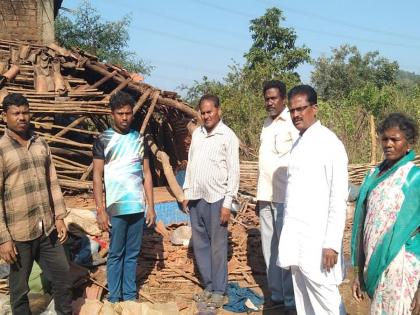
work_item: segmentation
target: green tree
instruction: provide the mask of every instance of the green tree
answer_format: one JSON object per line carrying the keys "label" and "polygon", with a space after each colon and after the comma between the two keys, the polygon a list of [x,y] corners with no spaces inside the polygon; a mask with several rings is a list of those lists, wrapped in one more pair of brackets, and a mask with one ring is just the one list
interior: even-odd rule
{"label": "green tree", "polygon": [[127,49],[129,39],[128,28],[131,22],[131,15],[126,15],[121,20],[113,21],[104,21],[99,13],[97,9],[93,8],[89,0],[83,0],[78,8],[69,13],[65,13],[61,10],[55,22],[55,28],[56,38],[60,45],[67,47],[77,47],[91,54],[98,56],[99,60],[109,63],[120,65],[130,71],[139,72],[148,76],[153,68],[137,57],[135,53]]}
{"label": "green tree", "polygon": [[420,88],[420,75],[413,73],[415,72],[410,72],[402,70],[399,70],[398,74],[397,75],[397,81],[400,88],[409,93],[411,93],[416,89]]}
{"label": "green tree", "polygon": [[300,82],[300,77],[295,71],[298,66],[306,62],[310,62],[310,49],[304,46],[300,47],[296,47],[296,42],[297,36],[294,29],[281,26],[281,23],[286,20],[281,10],[275,7],[267,9],[264,15],[258,18],[251,20],[250,30],[253,43],[248,52],[244,54],[246,61],[244,69],[249,81],[253,79],[260,89],[262,81],[270,79],[280,79],[289,85],[293,85]]}
{"label": "green tree", "polygon": [[311,75],[311,79],[315,88],[322,99],[334,101],[341,100],[348,97],[354,90],[363,88],[367,84],[372,84],[379,89],[389,85],[395,85],[397,81],[397,76],[399,67],[396,61],[392,62],[385,58],[380,56],[377,51],[367,53],[363,56],[355,46],[343,45],[338,48],[332,49],[332,57],[322,56],[313,62],[314,66],[314,70]]}

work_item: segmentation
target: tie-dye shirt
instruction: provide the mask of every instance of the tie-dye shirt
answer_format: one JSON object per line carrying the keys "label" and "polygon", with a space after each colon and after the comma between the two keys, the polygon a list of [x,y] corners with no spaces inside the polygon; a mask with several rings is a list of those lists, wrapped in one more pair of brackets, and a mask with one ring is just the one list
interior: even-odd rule
{"label": "tie-dye shirt", "polygon": [[106,209],[108,214],[112,216],[139,213],[144,211],[143,167],[144,149],[144,138],[139,132],[132,130],[126,134],[121,134],[110,128],[103,132],[95,141],[93,147],[93,158],[104,160],[104,176],[106,199]]}

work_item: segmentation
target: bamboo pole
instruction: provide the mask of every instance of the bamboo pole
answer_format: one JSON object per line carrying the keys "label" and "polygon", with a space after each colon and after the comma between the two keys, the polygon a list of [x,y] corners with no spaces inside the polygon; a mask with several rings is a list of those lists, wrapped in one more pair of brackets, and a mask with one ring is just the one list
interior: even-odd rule
{"label": "bamboo pole", "polygon": [[375,120],[373,115],[370,115],[369,118],[370,129],[371,143],[371,165],[376,164],[377,146],[377,142],[375,126]]}
{"label": "bamboo pole", "polygon": [[139,133],[143,135],[148,123],[153,112],[158,98],[160,93],[159,91],[155,91],[152,97],[152,101],[145,118],[144,119]]}
{"label": "bamboo pole", "polygon": [[[81,148],[87,148],[92,149],[92,144],[89,144],[81,143],[64,138],[55,138],[54,141],[50,141],[64,144],[71,145]],[[50,134],[38,131],[34,131],[34,133],[41,136],[47,141],[53,137]],[[5,128],[5,126],[3,125],[1,126],[0,124],[0,130],[4,132]]]}
{"label": "bamboo pole", "polygon": [[110,93],[108,94],[111,95],[115,94],[117,93],[125,88],[132,80],[132,79],[133,78],[129,77],[127,78],[123,81]]}
{"label": "bamboo pole", "polygon": [[59,178],[59,182],[60,186],[70,189],[79,190],[92,190],[93,188],[93,183],[88,181],[74,180]]}
{"label": "bamboo pole", "polygon": [[[176,100],[160,97],[158,99],[158,104],[160,104],[175,108],[183,112],[189,116],[192,117],[200,118],[197,112],[193,109],[187,105],[183,103]],[[96,63],[88,61],[85,66],[90,69],[105,76],[110,73],[106,69]],[[142,94],[151,87],[146,84],[143,84],[130,82],[126,87],[136,92],[140,92]],[[124,79],[118,76],[114,76],[112,79],[117,82],[120,83],[124,81]]]}
{"label": "bamboo pole", "polygon": [[[96,131],[92,131],[81,129],[73,128],[69,128],[70,125],[66,126],[57,125],[48,123],[42,123],[38,121],[31,121],[31,124],[35,125],[35,127],[42,126],[44,126],[48,128],[53,128],[62,129],[61,131],[54,135],[55,136],[61,136],[67,132],[68,131],[75,131],[75,132],[87,134],[92,135],[96,135],[100,134],[100,133]],[[65,133],[61,134],[58,134],[62,131],[64,131],[64,129],[67,129]]]}
{"label": "bamboo pole", "polygon": [[50,146],[51,152],[56,155],[61,154],[59,155],[64,155],[69,156],[73,158],[80,158],[81,155],[88,157],[92,157],[92,151],[90,150],[82,150],[74,149],[62,148],[58,147]]}
{"label": "bamboo pole", "polygon": [[53,158],[59,161],[66,163],[75,167],[80,168],[84,170],[88,167],[87,166],[83,164],[67,159],[63,157],[53,155]]}
{"label": "bamboo pole", "polygon": [[168,182],[169,187],[175,196],[178,202],[184,202],[184,194],[182,189],[178,183],[176,179],[171,165],[170,164],[169,156],[165,152],[160,150],[154,142],[151,136],[149,134],[145,137],[148,147],[149,145],[150,150],[162,165],[163,171],[166,178]]}
{"label": "bamboo pole", "polygon": [[[53,136],[53,138],[60,137],[62,137],[64,135],[74,127],[86,119],[86,116],[82,116],[78,118],[71,123]],[[51,143],[51,140],[50,141]]]}
{"label": "bamboo pole", "polygon": [[133,113],[136,114],[136,113],[141,107],[147,99],[152,92],[153,89],[149,88],[151,89],[146,90],[141,96],[137,102],[133,109]]}
{"label": "bamboo pole", "polygon": [[114,70],[114,71],[105,76],[103,76],[100,80],[96,82],[92,85],[90,86],[91,90],[93,88],[97,88],[109,80],[113,77],[118,73],[117,70]]}
{"label": "bamboo pole", "polygon": [[93,161],[82,175],[80,179],[82,180],[86,180],[92,171],[93,169]]}
{"label": "bamboo pole", "polygon": [[35,134],[40,135],[48,142],[48,140],[53,138],[54,139],[50,142],[55,142],[70,145],[72,145],[76,147],[83,148],[87,148],[92,149],[92,144],[87,144],[81,143],[63,138],[54,137],[56,138],[54,138],[49,134],[37,131],[34,131]]}

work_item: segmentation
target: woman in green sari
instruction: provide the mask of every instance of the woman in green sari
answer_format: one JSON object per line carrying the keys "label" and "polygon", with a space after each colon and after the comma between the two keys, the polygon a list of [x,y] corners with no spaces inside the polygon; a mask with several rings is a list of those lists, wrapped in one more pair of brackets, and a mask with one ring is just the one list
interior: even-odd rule
{"label": "woman in green sari", "polygon": [[371,170],[362,184],[354,215],[351,246],[352,246],[352,262],[355,273],[355,280],[353,284],[353,297],[359,301],[363,298],[362,291],[366,291],[371,300],[371,314],[384,315],[399,315],[420,314],[420,292],[418,288],[420,277],[420,168],[413,163],[415,156],[412,146],[416,142],[418,134],[418,127],[415,121],[399,113],[392,113],[384,120],[378,129],[385,159],[379,166]]}

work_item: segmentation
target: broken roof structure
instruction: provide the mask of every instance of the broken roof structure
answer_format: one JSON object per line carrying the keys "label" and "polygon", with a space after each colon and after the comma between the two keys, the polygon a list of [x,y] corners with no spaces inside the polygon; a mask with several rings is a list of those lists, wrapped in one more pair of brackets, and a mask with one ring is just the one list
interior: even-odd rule
{"label": "broken roof structure", "polygon": [[[187,124],[198,115],[196,111],[178,98],[176,93],[161,90],[141,81],[141,76],[117,66],[100,62],[98,58],[76,49],[68,50],[53,43],[46,46],[17,41],[0,40],[0,102],[7,93],[20,93],[28,98],[33,116],[31,122],[34,132],[44,137],[51,147],[61,186],[66,189],[75,190],[88,190],[92,188],[91,176],[92,170],[92,145],[94,137],[111,125],[109,101],[111,95],[119,91],[125,91],[131,94],[136,101],[134,109],[135,117],[132,127],[144,134],[152,156],[151,160],[154,172],[154,185],[159,186],[168,184],[178,201],[183,201],[183,193],[174,176],[174,170],[185,165],[189,143]],[[4,132],[5,124],[0,123],[0,132]]]}

